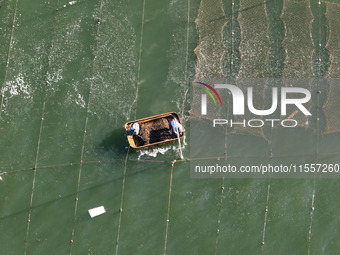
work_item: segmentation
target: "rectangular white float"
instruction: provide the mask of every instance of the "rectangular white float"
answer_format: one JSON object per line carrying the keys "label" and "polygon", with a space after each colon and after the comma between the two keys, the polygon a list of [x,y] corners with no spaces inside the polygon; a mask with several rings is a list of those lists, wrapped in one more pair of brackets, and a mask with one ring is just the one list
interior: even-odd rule
{"label": "rectangular white float", "polygon": [[93,208],[88,210],[89,213],[91,217],[92,218],[105,213],[106,212],[104,206],[100,206],[100,207]]}

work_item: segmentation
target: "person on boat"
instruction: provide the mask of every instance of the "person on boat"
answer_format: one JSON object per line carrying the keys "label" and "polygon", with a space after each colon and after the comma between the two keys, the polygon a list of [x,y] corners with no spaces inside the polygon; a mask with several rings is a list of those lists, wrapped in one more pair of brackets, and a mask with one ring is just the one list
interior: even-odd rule
{"label": "person on boat", "polygon": [[183,127],[179,122],[177,119],[178,118],[173,118],[175,119],[172,119],[170,123],[173,129],[173,131],[177,136],[177,130],[178,130],[180,135],[184,134],[183,133]]}
{"label": "person on boat", "polygon": [[134,123],[133,123],[130,130],[134,131],[133,132],[133,135],[136,135],[136,137],[139,133],[140,129],[140,125],[136,122]]}

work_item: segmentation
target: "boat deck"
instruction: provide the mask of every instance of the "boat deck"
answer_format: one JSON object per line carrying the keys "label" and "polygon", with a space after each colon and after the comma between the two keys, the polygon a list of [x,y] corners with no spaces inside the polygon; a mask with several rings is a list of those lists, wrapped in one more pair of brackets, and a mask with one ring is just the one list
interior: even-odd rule
{"label": "boat deck", "polygon": [[[171,125],[171,121],[175,118],[180,121],[178,114],[174,112],[170,112],[172,113],[167,113],[155,116],[145,118],[134,121],[131,121],[125,124],[125,128],[127,133],[128,140],[132,148],[137,149],[142,149],[152,147],[150,146],[162,145],[170,142],[177,141],[177,135],[173,130]],[[140,130],[138,135],[133,135],[133,132],[130,130],[131,126],[134,122],[138,122],[140,126]],[[179,138],[183,138],[184,134],[181,134]]]}

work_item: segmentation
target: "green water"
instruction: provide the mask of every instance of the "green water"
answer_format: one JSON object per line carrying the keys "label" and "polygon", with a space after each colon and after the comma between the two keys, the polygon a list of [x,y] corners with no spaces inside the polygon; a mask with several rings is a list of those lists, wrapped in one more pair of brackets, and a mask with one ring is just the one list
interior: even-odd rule
{"label": "green water", "polygon": [[[339,235],[340,217],[337,196],[340,188],[338,179],[310,179],[306,180],[254,179],[190,179],[189,161],[172,163],[178,151],[171,145],[162,149],[167,151],[154,157],[149,153],[144,155],[128,150],[123,128],[124,123],[129,120],[172,111],[188,117],[189,103],[188,89],[195,73],[196,58],[193,51],[199,42],[195,22],[200,1],[108,1],[45,1],[1,0],[0,5],[0,85],[3,92],[0,121],[0,254],[223,254],[338,254],[340,248]],[[276,37],[271,40],[276,43],[269,60],[274,76],[282,73],[283,54]],[[240,64],[239,53],[231,54],[239,42],[239,32],[235,32],[236,44],[228,50],[224,63],[234,57],[235,66],[225,65],[226,72],[234,77]],[[320,150],[332,152],[337,148],[338,133],[320,138]],[[92,220],[87,210],[102,205],[106,208],[106,213]],[[282,28],[281,24],[275,17],[280,14],[273,5],[269,17]],[[247,139],[230,136],[231,147],[242,140],[245,144]],[[184,156],[189,157],[188,136],[184,146]],[[225,1],[226,15],[230,14],[229,1]],[[223,33],[228,34],[231,29],[229,23]],[[183,123],[188,130],[189,123],[186,117]],[[292,148],[278,148],[285,152]],[[316,208],[311,215],[311,205]],[[270,33],[275,34],[274,29],[270,28]],[[254,144],[260,139],[254,138]]]}

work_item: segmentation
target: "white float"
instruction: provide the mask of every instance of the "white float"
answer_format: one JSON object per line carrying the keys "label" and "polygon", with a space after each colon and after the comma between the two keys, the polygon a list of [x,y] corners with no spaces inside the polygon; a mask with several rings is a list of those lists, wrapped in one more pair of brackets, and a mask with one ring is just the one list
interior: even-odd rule
{"label": "white float", "polygon": [[91,218],[98,216],[105,213],[106,212],[104,206],[100,206],[100,207],[93,208],[88,210],[89,214],[90,214]]}

